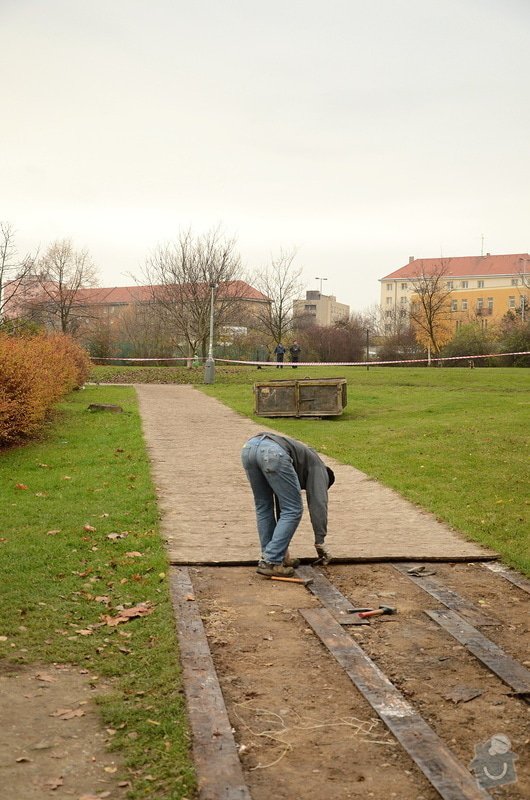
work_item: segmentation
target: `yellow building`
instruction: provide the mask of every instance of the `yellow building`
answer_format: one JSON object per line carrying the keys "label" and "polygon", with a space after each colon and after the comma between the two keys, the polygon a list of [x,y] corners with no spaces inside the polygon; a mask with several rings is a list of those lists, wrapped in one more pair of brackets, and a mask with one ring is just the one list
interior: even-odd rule
{"label": "yellow building", "polygon": [[519,310],[523,316],[530,314],[530,257],[528,253],[505,255],[492,255],[488,253],[484,256],[421,259],[409,258],[409,263],[381,279],[381,308],[390,328],[391,321],[398,315],[406,316],[414,291],[414,284],[421,275],[442,275],[450,294],[448,298],[455,329],[467,322],[479,320],[484,328],[501,319],[507,312]]}

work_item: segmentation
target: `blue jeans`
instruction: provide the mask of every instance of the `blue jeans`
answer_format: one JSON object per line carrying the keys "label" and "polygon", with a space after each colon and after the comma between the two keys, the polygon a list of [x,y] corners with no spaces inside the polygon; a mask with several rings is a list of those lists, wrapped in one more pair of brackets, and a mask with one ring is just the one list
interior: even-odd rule
{"label": "blue jeans", "polygon": [[[255,503],[258,533],[264,559],[271,563],[282,563],[285,553],[302,517],[303,508],[300,484],[290,457],[287,452],[272,440],[257,435],[246,442],[241,453],[242,462],[252,489]],[[274,494],[278,498],[280,509],[280,517],[276,521],[274,505]]]}

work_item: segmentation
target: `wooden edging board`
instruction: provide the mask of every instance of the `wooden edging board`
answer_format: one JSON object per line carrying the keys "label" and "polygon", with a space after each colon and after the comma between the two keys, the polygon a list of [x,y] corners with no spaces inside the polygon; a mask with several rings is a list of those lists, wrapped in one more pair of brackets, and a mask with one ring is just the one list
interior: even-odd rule
{"label": "wooden edging board", "polygon": [[[331,565],[362,564],[379,564],[407,562],[424,563],[428,561],[432,563],[469,563],[493,561],[499,557],[497,553],[472,556],[457,556],[453,555],[447,556],[418,555],[413,557],[409,555],[400,557],[394,555],[382,556],[357,556],[333,558]],[[171,552],[171,546],[169,546],[169,558],[172,566],[219,566],[223,567],[234,566],[255,566],[257,562],[255,558],[232,558],[225,560],[216,560],[201,558],[195,558],[188,553],[184,556],[180,555],[175,551]],[[302,564],[309,566],[314,562],[314,558],[308,558],[302,557]]]}
{"label": "wooden edging board", "polygon": [[453,590],[445,586],[441,582],[430,576],[414,575],[409,574],[408,570],[415,566],[409,562],[399,563],[392,564],[393,568],[417,585],[448,608],[463,613],[466,618],[475,625],[482,626],[489,626],[500,625],[501,621],[486,615],[476,606]]}
{"label": "wooden edging board", "polygon": [[355,606],[331,583],[327,579],[320,571],[308,566],[301,566],[296,571],[297,575],[312,582],[306,586],[320,601],[330,612],[337,621],[342,625],[358,625],[369,624],[368,620],[361,619],[356,613],[353,613]]}
{"label": "wooden edging board", "polygon": [[512,583],[519,588],[530,594],[530,580],[529,580],[514,570],[508,568],[497,562],[483,564],[490,570],[490,571],[501,576]]}
{"label": "wooden edging board", "polygon": [[369,703],[444,800],[484,800],[491,797],[453,754],[446,745],[361,648],[348,634],[326,608],[300,609],[299,610],[318,637],[334,657]]}
{"label": "wooden edging board", "polygon": [[244,779],[242,769],[223,698],[188,570],[183,567],[170,569],[170,588],[177,629],[185,695],[192,736],[193,752],[197,775],[199,800],[252,800]]}
{"label": "wooden edging board", "polygon": [[501,648],[491,641],[454,611],[445,609],[441,610],[428,610],[424,612],[459,642],[487,667],[516,692],[520,694],[530,694],[530,671],[515,659],[510,656]]}

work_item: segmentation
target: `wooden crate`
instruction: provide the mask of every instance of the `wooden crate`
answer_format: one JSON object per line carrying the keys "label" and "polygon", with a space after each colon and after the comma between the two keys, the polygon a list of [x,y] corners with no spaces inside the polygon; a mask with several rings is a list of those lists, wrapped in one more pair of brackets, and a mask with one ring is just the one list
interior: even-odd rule
{"label": "wooden crate", "polygon": [[255,412],[258,416],[269,417],[312,417],[335,416],[340,415],[347,404],[347,382],[345,378],[336,378],[314,379],[307,378],[301,379],[271,380],[254,384]]}

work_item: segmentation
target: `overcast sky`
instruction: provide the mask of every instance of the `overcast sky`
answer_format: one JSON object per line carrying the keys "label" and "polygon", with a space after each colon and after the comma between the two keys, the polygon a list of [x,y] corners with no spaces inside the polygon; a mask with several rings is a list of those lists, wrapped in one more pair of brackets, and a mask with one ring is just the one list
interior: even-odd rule
{"label": "overcast sky", "polygon": [[70,237],[78,248],[88,248],[100,270],[102,285],[128,285],[151,249],[190,226],[198,233],[220,223],[228,235],[236,237],[244,263],[250,270],[264,265],[281,249],[296,247],[308,290],[320,288],[315,276],[328,278],[322,289],[358,311],[379,300],[378,279],[405,264],[409,258],[480,254],[482,245],[490,253],[527,252],[530,246],[530,0],[150,0],[0,0],[0,55],[2,110],[0,149],[0,219],[14,224],[22,250]]}

